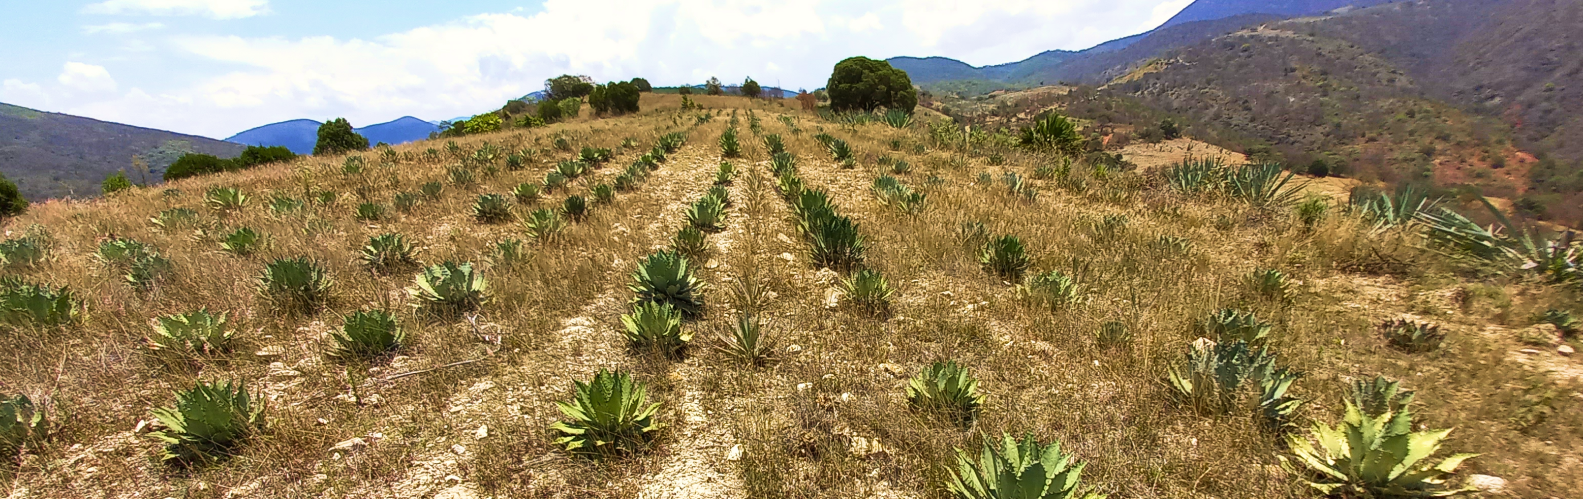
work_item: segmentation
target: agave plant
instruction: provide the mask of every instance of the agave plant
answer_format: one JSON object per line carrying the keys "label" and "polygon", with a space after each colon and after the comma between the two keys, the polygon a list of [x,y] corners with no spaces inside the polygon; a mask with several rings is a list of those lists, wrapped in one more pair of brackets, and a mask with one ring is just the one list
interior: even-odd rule
{"label": "agave plant", "polygon": [[46,285],[29,283],[16,276],[0,277],[0,322],[18,327],[51,327],[74,323],[79,320],[82,304],[71,290],[65,287],[57,289]]}
{"label": "agave plant", "polygon": [[1180,369],[1172,367],[1167,380],[1180,401],[1201,413],[1212,414],[1225,414],[1233,408],[1242,394],[1241,390],[1250,380],[1260,382],[1270,377],[1276,370],[1274,366],[1275,357],[1262,347],[1253,347],[1243,341],[1214,342],[1204,338],[1194,342],[1186,360],[1186,364]]}
{"label": "agave plant", "polygon": [[846,141],[839,139],[832,139],[827,147],[833,159],[838,162],[845,163],[855,160],[855,153],[851,146]]}
{"label": "agave plant", "polygon": [[368,202],[360,203],[356,208],[354,219],[361,221],[378,221],[384,219],[385,208],[377,203]]}
{"label": "agave plant", "polygon": [[687,258],[676,252],[663,251],[652,254],[640,261],[638,267],[631,275],[630,290],[637,294],[634,303],[669,303],[688,318],[694,318],[700,315],[704,304],[702,295],[707,285],[695,276]]}
{"label": "agave plant", "polygon": [[1020,280],[1030,264],[1030,260],[1026,253],[1024,245],[1018,237],[1010,235],[1005,235],[991,239],[980,252],[979,260],[985,270],[1002,279],[1015,282]]}
{"label": "agave plant", "polygon": [[476,183],[476,177],[472,169],[461,166],[455,166],[448,169],[448,177],[452,185],[463,188],[468,188]]}
{"label": "agave plant", "polygon": [[565,160],[558,163],[554,171],[567,179],[575,179],[580,177],[587,172],[588,164],[580,161]]}
{"label": "agave plant", "polygon": [[708,188],[706,192],[705,196],[714,198],[720,201],[723,206],[728,208],[732,206],[732,203],[728,189],[724,186],[720,185],[715,185]]}
{"label": "agave plant", "polygon": [[595,204],[608,204],[614,201],[614,191],[610,185],[601,183],[590,188],[590,192]]}
{"label": "agave plant", "polygon": [[7,460],[14,460],[23,448],[37,443],[47,436],[48,426],[45,420],[45,411],[39,410],[26,395],[0,396],[0,456]]}
{"label": "agave plant", "polygon": [[501,267],[509,267],[527,260],[529,255],[524,251],[522,241],[518,239],[508,238],[495,243],[493,255],[491,257],[491,261],[493,265]]}
{"label": "agave plant", "polygon": [[966,423],[975,418],[986,397],[978,389],[978,380],[971,376],[967,369],[958,365],[955,361],[947,361],[933,363],[923,368],[919,374],[911,379],[906,389],[906,395],[913,408],[934,411],[948,415],[957,422]]}
{"label": "agave plant", "polygon": [[1319,196],[1309,196],[1297,204],[1295,211],[1299,221],[1306,227],[1311,228],[1317,225],[1326,218],[1329,211],[1329,204],[1325,197]]}
{"label": "agave plant", "polygon": [[427,267],[415,277],[414,286],[408,288],[408,293],[423,306],[429,307],[438,312],[460,312],[474,309],[488,299],[488,284],[482,275],[474,269],[472,263],[457,263],[448,261],[437,265]]}
{"label": "agave plant", "polygon": [[562,205],[561,212],[574,221],[580,220],[586,216],[587,212],[587,204],[586,199],[582,196],[573,195],[564,199]]}
{"label": "agave plant", "polygon": [[850,269],[862,263],[866,252],[865,239],[859,232],[859,226],[848,217],[830,214],[816,217],[808,222],[807,233],[811,241],[810,256],[816,266],[840,270]]}
{"label": "agave plant", "polygon": [[127,267],[123,278],[133,287],[142,290],[150,289],[164,278],[170,271],[172,266],[169,260],[157,254],[146,254],[132,261]]}
{"label": "agave plant", "polygon": [[1228,308],[1218,310],[1195,324],[1195,332],[1220,342],[1240,341],[1255,346],[1263,345],[1271,330],[1272,326],[1267,322],[1259,320],[1254,312]]}
{"label": "agave plant", "polygon": [[172,407],[153,409],[153,416],[163,424],[165,428],[149,433],[151,437],[165,444],[162,460],[186,463],[213,460],[228,454],[264,426],[263,414],[265,406],[262,400],[254,401],[242,382],[227,382],[209,383],[199,382],[192,389],[176,392],[176,404]]}
{"label": "agave plant", "polygon": [[405,332],[393,315],[381,310],[359,311],[344,317],[342,327],[329,333],[332,343],[329,352],[330,356],[343,359],[371,359],[400,348],[405,341]]}
{"label": "agave plant", "polygon": [[1445,333],[1441,332],[1439,325],[1414,321],[1406,319],[1394,319],[1381,324],[1380,329],[1387,342],[1393,347],[1411,353],[1421,353],[1436,350],[1444,343]]}
{"label": "agave plant", "polygon": [[1019,291],[1029,299],[1049,307],[1052,311],[1062,309],[1082,302],[1082,288],[1075,279],[1059,271],[1052,270],[1048,272],[1036,274],[1028,277]]}
{"label": "agave plant", "polygon": [[1125,344],[1131,340],[1131,333],[1124,323],[1116,321],[1107,321],[1101,325],[1096,336],[1099,343],[1102,347],[1111,347]]}
{"label": "agave plant", "polygon": [[1028,149],[1053,152],[1072,157],[1079,156],[1084,146],[1084,141],[1077,131],[1076,126],[1071,121],[1057,113],[1051,112],[1039,118],[1030,127],[1024,128],[1020,131],[1020,145]]}
{"label": "agave plant", "polygon": [[775,351],[775,338],[766,330],[766,326],[757,315],[749,312],[742,312],[731,327],[715,334],[718,342],[715,348],[726,355],[749,365],[759,365],[766,361]]}
{"label": "agave plant", "polygon": [[1252,292],[1266,299],[1278,301],[1284,301],[1290,299],[1292,293],[1290,280],[1285,273],[1277,269],[1270,269],[1258,268],[1245,278],[1245,282]]}
{"label": "agave plant", "polygon": [[132,239],[118,238],[111,238],[100,243],[95,257],[107,266],[121,266],[128,265],[137,260],[157,253],[151,246]]}
{"label": "agave plant", "polygon": [[894,128],[903,129],[910,127],[913,122],[913,115],[904,110],[900,109],[890,109],[880,116],[880,121]]}
{"label": "agave plant", "polygon": [[299,211],[304,207],[305,203],[301,200],[278,194],[271,198],[270,205],[271,212],[279,215]]}
{"label": "agave plant", "polygon": [[1271,163],[1243,165],[1227,176],[1225,189],[1230,196],[1258,208],[1285,207],[1293,204],[1307,183],[1291,184],[1295,174],[1284,171],[1279,164]]}
{"label": "agave plant", "polygon": [[443,190],[443,185],[439,182],[428,182],[420,186],[420,191],[423,196],[428,199],[437,199]]}
{"label": "agave plant", "polygon": [[606,371],[602,369],[589,384],[574,381],[574,396],[570,402],[557,402],[558,409],[570,420],[555,423],[549,428],[558,434],[555,443],[572,453],[606,456],[643,450],[664,425],[654,420],[659,404],[647,404],[645,386],[633,380],[629,374],[621,371]]}
{"label": "agave plant", "polygon": [[1412,391],[1402,390],[1399,382],[1389,380],[1383,376],[1378,376],[1372,380],[1357,379],[1351,384],[1347,399],[1353,406],[1357,408],[1366,416],[1372,418],[1386,414],[1399,412],[1405,410],[1412,402],[1415,396]]}
{"label": "agave plant", "polygon": [[507,155],[505,164],[507,171],[522,171],[532,159],[532,150],[526,149],[521,152],[513,153]]}
{"label": "agave plant", "polygon": [[317,263],[305,257],[301,257],[294,259],[278,259],[268,263],[258,279],[259,292],[279,308],[296,311],[306,311],[315,309],[328,300],[330,290],[334,283],[328,272]]}
{"label": "agave plant", "polygon": [[705,234],[697,228],[689,225],[679,230],[676,235],[672,237],[672,247],[674,251],[691,259],[700,257],[707,252],[708,247]]}
{"label": "agave plant", "polygon": [[227,323],[227,314],[211,314],[205,307],[193,312],[165,316],[158,318],[153,328],[153,334],[148,339],[149,347],[154,350],[175,350],[207,354],[213,354],[229,352],[235,332]]}
{"label": "agave plant", "polygon": [[787,152],[786,151],[784,142],[780,134],[770,134],[764,136],[762,140],[769,155],[773,156]]}
{"label": "agave plant", "polygon": [[400,213],[411,213],[414,208],[419,204],[420,196],[419,194],[408,192],[397,193],[393,197],[393,205]]}
{"label": "agave plant", "polygon": [[1258,411],[1266,427],[1274,432],[1282,433],[1295,428],[1291,418],[1306,401],[1287,395],[1291,386],[1301,375],[1286,368],[1279,368],[1263,373],[1259,380],[1260,395],[1258,401]]}
{"label": "agave plant", "polygon": [[1164,171],[1165,180],[1171,189],[1179,193],[1192,196],[1218,190],[1225,179],[1227,168],[1222,158],[1218,157],[1208,158],[1195,158],[1189,157],[1178,163],[1172,165]]}
{"label": "agave plant", "polygon": [[692,333],[682,331],[682,313],[669,303],[663,302],[639,302],[634,304],[631,314],[623,315],[621,321],[625,328],[624,334],[629,343],[637,350],[658,352],[670,356],[678,355],[692,339]]}
{"label": "agave plant", "polygon": [[722,134],[718,140],[718,144],[721,150],[722,157],[729,158],[735,158],[740,156],[742,152],[736,128],[727,128]]}
{"label": "agave plant", "polygon": [[[1446,484],[1447,478],[1464,462],[1478,454],[1455,454],[1436,463],[1428,461],[1444,443],[1451,429],[1413,432],[1412,414],[1406,406],[1376,414],[1368,414],[1348,400],[1342,424],[1333,428],[1322,422],[1313,422],[1312,437],[1319,445],[1300,435],[1287,435],[1286,440],[1292,456],[1314,480],[1307,483],[1323,494],[1344,497],[1445,497],[1475,490],[1470,488],[1454,488]],[[1283,466],[1295,473],[1298,467],[1283,457]]]}
{"label": "agave plant", "polygon": [[717,232],[724,229],[725,208],[721,200],[712,196],[704,196],[686,209],[685,215],[689,225],[705,232]]}
{"label": "agave plant", "polygon": [[368,243],[361,249],[360,260],[371,269],[378,270],[387,270],[405,267],[416,263],[414,256],[415,250],[402,235],[393,233],[387,233],[371,237]]}
{"label": "agave plant", "polygon": [[21,237],[0,242],[0,267],[23,267],[32,266],[44,260],[45,256],[44,244],[39,238],[29,237]]}
{"label": "agave plant", "polygon": [[976,462],[964,451],[956,449],[958,469],[952,472],[946,486],[956,499],[1103,499],[1103,497],[1081,489],[1081,474],[1086,464],[1074,460],[1072,455],[1061,452],[1059,441],[1046,446],[1038,442],[1030,433],[1019,442],[1009,434],[1004,434],[999,449],[988,439],[984,442],[981,454]]}
{"label": "agave plant", "polygon": [[789,153],[782,152],[780,153],[772,153],[771,172],[777,176],[781,176],[787,173],[796,173],[797,169],[795,157]]}
{"label": "agave plant", "polygon": [[1456,212],[1442,208],[1438,214],[1420,214],[1419,218],[1428,225],[1428,235],[1434,246],[1449,250],[1454,257],[1471,258],[1481,262],[1502,266],[1510,270],[1520,270],[1543,276],[1555,283],[1577,283],[1583,287],[1583,243],[1574,231],[1566,231],[1554,240],[1538,237],[1524,229],[1520,236],[1504,234],[1502,228],[1518,227],[1486,198],[1480,197],[1480,201],[1499,224],[1483,227]]}
{"label": "agave plant", "polygon": [[174,229],[186,227],[191,227],[197,224],[198,213],[188,208],[172,208],[161,212],[156,217],[149,219],[152,224],[163,229]]}
{"label": "agave plant", "polygon": [[511,202],[505,196],[498,194],[485,194],[479,196],[472,207],[472,215],[477,222],[487,224],[502,223],[512,219]]}
{"label": "agave plant", "polygon": [[554,240],[566,226],[566,222],[556,210],[546,209],[533,210],[522,222],[527,235],[535,240],[543,242]]}
{"label": "agave plant", "polygon": [[1428,214],[1439,204],[1439,200],[1430,198],[1428,191],[1414,184],[1403,184],[1394,195],[1370,190],[1354,190],[1349,197],[1348,210],[1372,225],[1375,232],[1419,222],[1423,216]]}
{"label": "agave plant", "polygon": [[607,148],[596,148],[584,146],[581,150],[577,160],[589,165],[597,165],[609,161],[613,156],[612,151]]}
{"label": "agave plant", "polygon": [[1569,310],[1555,309],[1547,309],[1539,318],[1540,322],[1552,324],[1565,336],[1573,336],[1583,329],[1583,321],[1578,320]]}
{"label": "agave plant", "polygon": [[638,177],[629,173],[624,173],[619,175],[612,181],[612,185],[617,192],[629,192],[637,188],[638,181],[636,180]]}
{"label": "agave plant", "polygon": [[716,173],[715,182],[716,185],[725,185],[730,184],[735,177],[737,173],[734,165],[728,161],[722,161],[719,166]]}
{"label": "agave plant", "polygon": [[872,313],[881,314],[888,311],[891,297],[895,293],[884,277],[877,271],[865,268],[856,272],[850,277],[842,280],[847,299],[855,305]]}
{"label": "agave plant", "polygon": [[232,187],[217,187],[209,190],[206,195],[205,200],[207,205],[216,210],[223,211],[234,211],[242,208],[250,198],[241,192],[240,189]]}
{"label": "agave plant", "polygon": [[512,194],[518,203],[528,204],[536,201],[540,195],[540,185],[532,182],[526,182],[518,185],[512,190]]}

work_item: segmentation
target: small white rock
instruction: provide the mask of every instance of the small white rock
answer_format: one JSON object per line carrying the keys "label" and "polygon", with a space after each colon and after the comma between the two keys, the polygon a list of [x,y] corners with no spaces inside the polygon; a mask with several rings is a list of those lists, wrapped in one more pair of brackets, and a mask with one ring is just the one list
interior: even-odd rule
{"label": "small white rock", "polygon": [[726,457],[728,461],[736,461],[740,460],[743,456],[744,451],[740,445],[733,445],[729,451]]}
{"label": "small white rock", "polygon": [[454,475],[448,475],[444,478],[444,482],[448,485],[455,485],[461,483],[461,479],[459,476],[452,474]]}
{"label": "small white rock", "polygon": [[489,436],[489,430],[487,425],[481,425],[474,433],[475,439],[483,439]]}
{"label": "small white rock", "polygon": [[778,257],[788,262],[795,262],[795,256],[790,253],[782,253]]}
{"label": "small white rock", "polygon": [[1482,492],[1494,494],[1499,494],[1504,492],[1507,487],[1507,481],[1502,478],[1490,475],[1474,474],[1469,477],[1467,482],[1468,486],[1472,487]]}
{"label": "small white rock", "polygon": [[793,354],[801,352],[804,349],[800,346],[794,344],[787,347],[786,350],[787,353],[791,353]]}
{"label": "small white rock", "polygon": [[1561,345],[1557,347],[1557,353],[1563,356],[1571,356],[1575,353],[1575,349],[1569,345]]}
{"label": "small white rock", "polygon": [[1536,349],[1523,349],[1518,352],[1527,355],[1537,355],[1543,353]]}
{"label": "small white rock", "polygon": [[454,454],[461,455],[465,455],[467,452],[467,448],[460,444],[455,444],[451,446],[451,450]]}
{"label": "small white rock", "polygon": [[801,383],[795,386],[798,392],[802,392],[806,391],[811,388],[812,384],[810,383]]}

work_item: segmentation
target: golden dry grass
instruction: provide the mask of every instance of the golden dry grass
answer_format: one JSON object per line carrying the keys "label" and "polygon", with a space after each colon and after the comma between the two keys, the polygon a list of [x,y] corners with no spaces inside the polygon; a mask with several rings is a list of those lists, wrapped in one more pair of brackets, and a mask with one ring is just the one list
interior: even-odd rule
{"label": "golden dry grass", "polygon": [[[78,327],[0,333],[2,390],[50,400],[58,432],[41,452],[27,454],[7,482],[13,497],[941,497],[953,447],[975,447],[981,436],[1028,432],[1057,441],[1090,463],[1083,480],[1114,497],[1309,497],[1315,494],[1278,466],[1279,441],[1247,415],[1200,416],[1173,403],[1164,376],[1192,342],[1191,322],[1222,306],[1246,306],[1277,325],[1272,343],[1285,363],[1305,373],[1294,394],[1311,401],[1299,419],[1336,420],[1346,382],[1383,373],[1418,391],[1420,421],[1432,428],[1455,427],[1447,450],[1483,452],[1463,472],[1504,476],[1517,497],[1564,497],[1583,489],[1579,444],[1577,361],[1550,353],[1520,354],[1515,333],[1547,306],[1578,306],[1576,294],[1452,267],[1408,234],[1372,236],[1339,213],[1309,230],[1283,212],[1259,213],[1229,202],[1182,199],[1145,174],[1090,178],[1081,192],[1042,180],[1032,201],[977,182],[978,173],[1031,172],[1038,159],[1008,152],[1009,165],[992,167],[929,143],[926,131],[826,124],[783,103],[695,95],[714,118],[700,125],[675,96],[644,95],[642,113],[455,140],[468,153],[484,144],[547,150],[534,165],[462,189],[449,185],[444,140],[398,146],[402,159],[386,166],[373,151],[362,175],[341,174],[341,158],[306,158],[291,165],[192,179],[94,201],[46,203],[10,224],[12,232],[40,223],[54,239],[47,264],[20,272],[26,279],[71,287],[88,300],[86,321]],[[711,284],[706,315],[687,326],[699,333],[683,359],[670,360],[630,351],[616,328],[632,294],[624,287],[636,261],[667,242],[683,221],[682,210],[708,188],[720,159],[716,139],[735,115],[746,147],[740,166],[726,231],[712,235],[700,276]],[[517,224],[479,225],[467,212],[475,196],[538,180],[565,154],[550,147],[553,137],[614,150],[628,137],[640,142],[591,176],[606,182],[666,132],[686,131],[690,142],[640,186],[570,228],[564,241],[531,245],[532,260],[509,268],[488,263],[494,241],[524,237]],[[768,156],[749,126],[749,109],[767,133],[782,134],[810,187],[825,188],[868,238],[867,263],[900,289],[886,319],[830,301],[840,287],[836,274],[814,268],[767,171]],[[158,445],[136,429],[195,379],[240,379],[269,398],[268,428],[229,460],[190,471],[159,464]],[[570,456],[554,447],[547,426],[561,417],[552,405],[600,368],[625,368],[646,384],[668,428],[649,453],[601,462]],[[466,260],[482,265],[494,295],[476,320],[426,318],[413,312],[405,292],[416,269],[380,276],[364,270],[355,257],[369,236],[402,232],[422,247],[421,261]],[[1057,314],[1019,299],[1013,287],[987,275],[955,234],[962,221],[982,221],[992,233],[1020,235],[1034,256],[1034,269],[1072,271],[1086,287],[1084,304]],[[924,364],[947,358],[969,366],[990,398],[977,422],[963,429],[909,409],[901,388]],[[211,359],[155,354],[144,345],[151,317],[203,307],[230,312],[243,329],[243,348]],[[395,358],[363,366],[325,358],[326,333],[344,314],[367,306],[399,311],[414,341]],[[273,257],[313,256],[337,279],[329,309],[307,316],[279,315],[257,296],[252,280]],[[730,286],[748,279],[773,291],[764,309],[778,337],[777,355],[762,367],[744,366],[711,349],[713,334],[735,321]],[[93,259],[98,241],[113,235],[151,243],[174,262],[174,272],[151,292],[135,291]],[[1411,355],[1388,349],[1373,325],[1404,313],[1435,320],[1452,332],[1450,344],[1435,353]],[[868,191],[881,154],[907,159],[915,169],[899,179],[929,193],[926,210],[906,216],[879,204]],[[431,180],[448,184],[439,199],[375,223],[352,220],[358,192],[389,207],[391,196]],[[1301,282],[1289,304],[1255,299],[1242,281],[1256,267],[1283,269]],[[268,250],[246,258],[219,251],[216,236],[242,225],[269,235]],[[274,193],[304,198],[303,190],[339,192],[338,203],[275,216],[266,205]],[[203,192],[211,186],[239,186],[254,200],[238,213],[225,215],[203,207]],[[811,136],[823,132],[850,141],[866,161],[843,170]],[[147,219],[172,206],[198,210],[201,227],[160,230]],[[1129,344],[1104,349],[1093,336],[1104,321],[1122,321],[1134,334]],[[1163,234],[1191,240],[1189,255],[1167,256],[1151,244]],[[1107,215],[1126,216],[1126,228],[1108,236],[1094,228]],[[393,380],[385,377],[475,359],[482,361]],[[361,437],[368,447],[336,454],[332,445]],[[1525,419],[1538,407],[1550,411],[1536,423]],[[538,202],[549,207],[567,194],[558,192]],[[441,161],[424,159],[427,148],[441,149]],[[795,132],[776,118],[794,117]]]}

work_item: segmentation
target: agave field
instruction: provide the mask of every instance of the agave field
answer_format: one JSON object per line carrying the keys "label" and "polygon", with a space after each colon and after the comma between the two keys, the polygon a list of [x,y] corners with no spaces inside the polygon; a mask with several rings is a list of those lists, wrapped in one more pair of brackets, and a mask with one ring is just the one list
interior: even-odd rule
{"label": "agave field", "polygon": [[1580,328],[1583,246],[1569,236],[1525,230],[1495,211],[1461,213],[1419,191],[1347,199],[1319,198],[1280,166],[1184,157],[1172,166],[1144,171],[1066,158],[1054,124],[1030,127],[1018,141],[981,140],[920,115],[817,115],[777,100],[644,94],[641,114],[399,146],[138,188],[101,200],[44,203],[6,225],[0,257],[0,471],[12,497],[432,497],[791,498],[1385,497],[1472,494],[1567,498],[1583,488],[1583,366],[1570,354]]}

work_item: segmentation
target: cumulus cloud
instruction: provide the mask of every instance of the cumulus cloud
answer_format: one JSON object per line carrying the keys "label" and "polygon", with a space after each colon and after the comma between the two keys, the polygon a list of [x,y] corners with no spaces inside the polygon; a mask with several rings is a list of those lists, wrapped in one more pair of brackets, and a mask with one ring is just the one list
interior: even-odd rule
{"label": "cumulus cloud", "polygon": [[[901,55],[954,57],[975,64],[1006,63],[1054,48],[1082,48],[1140,31],[1162,0],[1008,0],[1004,2],[964,2],[953,0],[891,0],[864,2],[826,0],[547,0],[540,11],[484,14],[366,39],[319,36],[300,37],[174,36],[166,41],[180,59],[209,62],[187,67],[200,76],[168,87],[133,89],[111,99],[72,99],[67,112],[92,112],[94,117],[219,137],[265,123],[298,118],[326,119],[344,115],[359,126],[407,115],[440,120],[495,109],[508,100],[542,88],[543,80],[563,73],[586,74],[601,82],[643,76],[658,86],[701,82],[713,75],[734,83],[749,75],[764,85],[795,89],[822,87],[836,61],[855,55],[883,58]],[[262,10],[264,1],[112,0],[103,3],[191,5],[245,4]],[[70,80],[86,85],[86,73]],[[115,81],[98,68],[111,89]]]}
{"label": "cumulus cloud", "polygon": [[117,84],[104,67],[95,65],[75,62],[67,62],[61,74],[57,77],[57,81],[66,88],[86,93],[105,93],[116,92]]}
{"label": "cumulus cloud", "polygon": [[99,25],[88,25],[82,27],[84,34],[124,34],[142,31],[155,30],[164,28],[164,24],[160,23],[147,23],[139,24],[118,22]]}
{"label": "cumulus cloud", "polygon": [[110,15],[131,14],[166,15],[199,15],[219,19],[236,19],[250,17],[268,12],[268,0],[107,0],[102,2],[86,5],[81,12],[88,14],[106,14]]}

